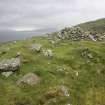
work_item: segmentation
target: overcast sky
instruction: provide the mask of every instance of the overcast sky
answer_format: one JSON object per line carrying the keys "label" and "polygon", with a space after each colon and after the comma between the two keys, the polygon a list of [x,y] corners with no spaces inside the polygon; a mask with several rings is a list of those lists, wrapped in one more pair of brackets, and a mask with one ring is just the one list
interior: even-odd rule
{"label": "overcast sky", "polygon": [[60,29],[66,26],[69,26],[77,24],[83,22],[105,17],[105,0],[0,0],[0,30],[14,30],[18,31],[29,30],[39,29],[48,28],[53,28]]}

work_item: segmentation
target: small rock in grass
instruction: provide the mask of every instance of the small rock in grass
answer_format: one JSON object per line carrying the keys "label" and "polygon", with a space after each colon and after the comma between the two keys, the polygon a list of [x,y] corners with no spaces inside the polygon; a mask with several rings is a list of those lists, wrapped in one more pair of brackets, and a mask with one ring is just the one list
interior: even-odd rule
{"label": "small rock in grass", "polygon": [[67,87],[63,86],[62,87],[61,85],[60,90],[63,94],[65,96],[69,96],[69,95]]}
{"label": "small rock in grass", "polygon": [[21,52],[17,52],[16,57],[20,57],[21,56]]}
{"label": "small rock in grass", "polygon": [[48,50],[43,50],[44,57],[45,56],[51,58],[53,57],[53,53],[51,49],[46,49]]}
{"label": "small rock in grass", "polygon": [[55,44],[55,41],[51,40],[51,44]]}
{"label": "small rock in grass", "polygon": [[40,44],[32,44],[30,47],[31,50],[34,51],[40,52],[42,47],[42,45]]}
{"label": "small rock in grass", "polygon": [[8,77],[14,73],[11,71],[9,72],[2,72],[1,74],[6,77]]}
{"label": "small rock in grass", "polygon": [[35,74],[33,73],[29,73],[25,75],[17,81],[18,86],[19,85],[23,83],[27,84],[28,85],[32,85],[30,86],[35,85],[40,82],[40,78]]}
{"label": "small rock in grass", "polygon": [[78,77],[79,73],[80,72],[76,72],[76,76]]}
{"label": "small rock in grass", "polygon": [[88,58],[92,59],[93,57],[91,53],[87,54]]}
{"label": "small rock in grass", "polygon": [[97,41],[94,36],[95,35],[89,35],[89,38],[94,41]]}
{"label": "small rock in grass", "polygon": [[40,100],[39,99],[40,104],[45,104],[49,102],[49,101],[57,98],[58,97],[69,97],[68,89],[64,86],[61,86],[57,87],[53,87],[52,89],[52,87],[44,94]]}

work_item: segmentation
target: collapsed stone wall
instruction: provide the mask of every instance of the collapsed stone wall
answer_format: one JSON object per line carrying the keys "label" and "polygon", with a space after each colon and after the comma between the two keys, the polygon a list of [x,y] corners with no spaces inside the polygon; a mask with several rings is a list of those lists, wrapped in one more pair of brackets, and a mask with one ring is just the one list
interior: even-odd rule
{"label": "collapsed stone wall", "polygon": [[55,41],[55,42],[66,39],[74,41],[86,40],[99,41],[103,39],[104,37],[102,36],[105,36],[105,35],[97,34],[98,33],[87,32],[82,29],[83,28],[77,27],[67,27],[58,32],[51,34],[49,34],[50,38],[51,39]]}

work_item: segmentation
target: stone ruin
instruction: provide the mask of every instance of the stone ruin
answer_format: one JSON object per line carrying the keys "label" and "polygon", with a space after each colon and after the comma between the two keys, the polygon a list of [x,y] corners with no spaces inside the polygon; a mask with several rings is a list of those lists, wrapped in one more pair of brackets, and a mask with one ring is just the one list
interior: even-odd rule
{"label": "stone ruin", "polygon": [[99,41],[103,39],[102,35],[103,37],[103,35],[91,32],[87,32],[82,29],[83,28],[77,27],[67,27],[58,32],[53,33],[49,35],[50,38],[49,39],[51,40],[51,44],[53,41],[53,43],[57,43],[59,41],[67,39],[73,41],[87,40],[98,41]]}

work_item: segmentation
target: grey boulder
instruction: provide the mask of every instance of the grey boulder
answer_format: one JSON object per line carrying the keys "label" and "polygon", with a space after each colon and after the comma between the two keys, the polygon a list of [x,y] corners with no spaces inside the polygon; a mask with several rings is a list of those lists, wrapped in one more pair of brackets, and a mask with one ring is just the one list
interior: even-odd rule
{"label": "grey boulder", "polygon": [[17,81],[17,85],[19,85],[23,83],[28,85],[32,85],[31,86],[36,84],[40,82],[40,78],[35,74],[33,73],[29,73],[25,75]]}
{"label": "grey boulder", "polygon": [[11,59],[5,59],[1,61],[0,62],[0,72],[5,72],[12,71],[13,72],[19,70],[20,66],[21,66],[21,62],[20,58],[13,58]]}

